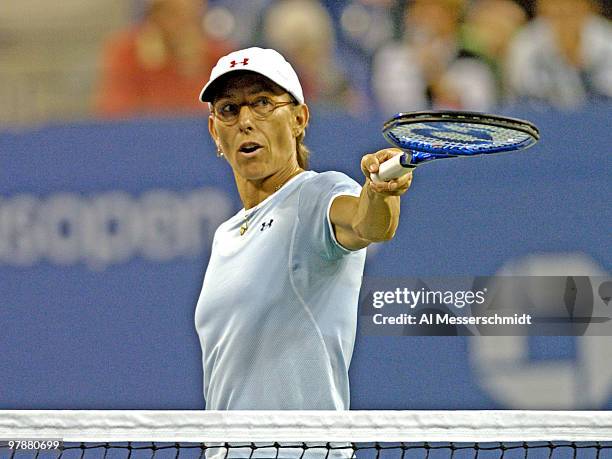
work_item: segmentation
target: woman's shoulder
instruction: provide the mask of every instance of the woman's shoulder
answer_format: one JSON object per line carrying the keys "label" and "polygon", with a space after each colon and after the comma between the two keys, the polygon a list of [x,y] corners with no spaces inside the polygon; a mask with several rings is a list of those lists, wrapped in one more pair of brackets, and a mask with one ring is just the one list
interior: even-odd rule
{"label": "woman's shoulder", "polygon": [[332,171],[315,172],[317,171],[306,171],[310,173],[308,177],[305,178],[304,183],[309,185],[318,187],[322,187],[326,185],[330,185],[334,186],[340,184],[344,184],[359,185],[356,181],[346,174],[342,172],[336,171],[330,170]]}

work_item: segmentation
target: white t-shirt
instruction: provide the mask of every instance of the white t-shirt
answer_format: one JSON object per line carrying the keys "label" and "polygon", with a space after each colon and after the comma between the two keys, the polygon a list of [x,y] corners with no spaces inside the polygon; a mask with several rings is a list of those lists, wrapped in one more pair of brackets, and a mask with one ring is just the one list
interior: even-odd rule
{"label": "white t-shirt", "polygon": [[[296,176],[275,193],[253,208],[240,211],[217,229],[195,316],[195,322],[202,349],[206,408],[212,410],[343,410],[349,408],[348,370],[355,340],[358,300],[366,254],[366,250],[348,251],[336,241],[329,219],[329,212],[333,199],[339,195],[359,195],[361,187],[343,173],[306,171]],[[240,229],[247,216],[249,229],[241,236]]]}

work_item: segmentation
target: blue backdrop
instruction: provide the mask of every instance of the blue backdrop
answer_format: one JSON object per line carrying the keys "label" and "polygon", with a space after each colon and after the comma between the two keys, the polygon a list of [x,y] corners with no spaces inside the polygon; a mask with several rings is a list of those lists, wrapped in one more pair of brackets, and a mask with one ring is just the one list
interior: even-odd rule
{"label": "blue backdrop", "polygon": [[[228,165],[216,157],[203,118],[53,126],[25,132],[0,133],[0,409],[199,409],[204,406],[199,345],[193,323],[193,314],[207,260],[211,237],[216,226],[240,207]],[[578,113],[507,113],[533,120],[541,128],[542,142],[526,152],[471,160],[440,161],[417,170],[411,191],[403,198],[400,230],[394,240],[368,251],[367,276],[454,276],[491,275],[512,261],[555,254],[579,259],[608,273],[612,271],[610,148],[611,106],[600,106]],[[612,337],[530,339],[523,352],[501,360],[491,357],[496,346],[520,346],[521,342],[504,343],[464,337],[371,337],[359,335],[351,368],[352,408],[361,409],[612,408]],[[315,111],[306,139],[313,153],[312,169],[344,171],[360,182],[359,161],[361,155],[386,146],[380,134],[382,118],[352,119],[343,114]]]}

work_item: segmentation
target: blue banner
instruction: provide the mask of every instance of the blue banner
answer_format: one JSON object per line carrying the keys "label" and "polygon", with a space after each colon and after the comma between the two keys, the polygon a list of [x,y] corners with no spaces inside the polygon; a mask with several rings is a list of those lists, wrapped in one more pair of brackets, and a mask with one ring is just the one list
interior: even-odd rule
{"label": "blue banner", "polygon": [[[229,166],[216,156],[203,118],[51,126],[24,132],[3,132],[0,139],[0,409],[203,409],[201,357],[193,317],[215,227],[241,208]],[[438,161],[417,169],[411,190],[402,200],[400,229],[393,241],[368,248],[367,277],[469,276],[501,275],[604,276],[612,271],[610,149],[611,107],[603,106],[576,113],[545,112],[507,114],[532,120],[540,129],[542,142],[528,151],[492,157]],[[351,367],[352,409],[611,409],[612,403],[612,337],[462,336],[367,336],[359,334]],[[362,182],[359,164],[362,155],[387,146],[380,133],[383,118],[354,119],[342,114],[315,110],[305,141],[313,152],[311,163],[313,170],[339,170]],[[597,302],[606,300],[594,292]]]}

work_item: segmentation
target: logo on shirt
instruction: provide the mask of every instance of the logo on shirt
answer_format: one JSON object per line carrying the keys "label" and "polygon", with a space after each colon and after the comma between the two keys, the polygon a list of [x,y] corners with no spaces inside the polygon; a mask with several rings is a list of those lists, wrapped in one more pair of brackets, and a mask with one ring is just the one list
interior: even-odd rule
{"label": "logo on shirt", "polygon": [[266,228],[270,228],[271,227],[274,220],[272,219],[270,219],[269,222],[263,222],[261,225],[260,231],[264,231]]}

